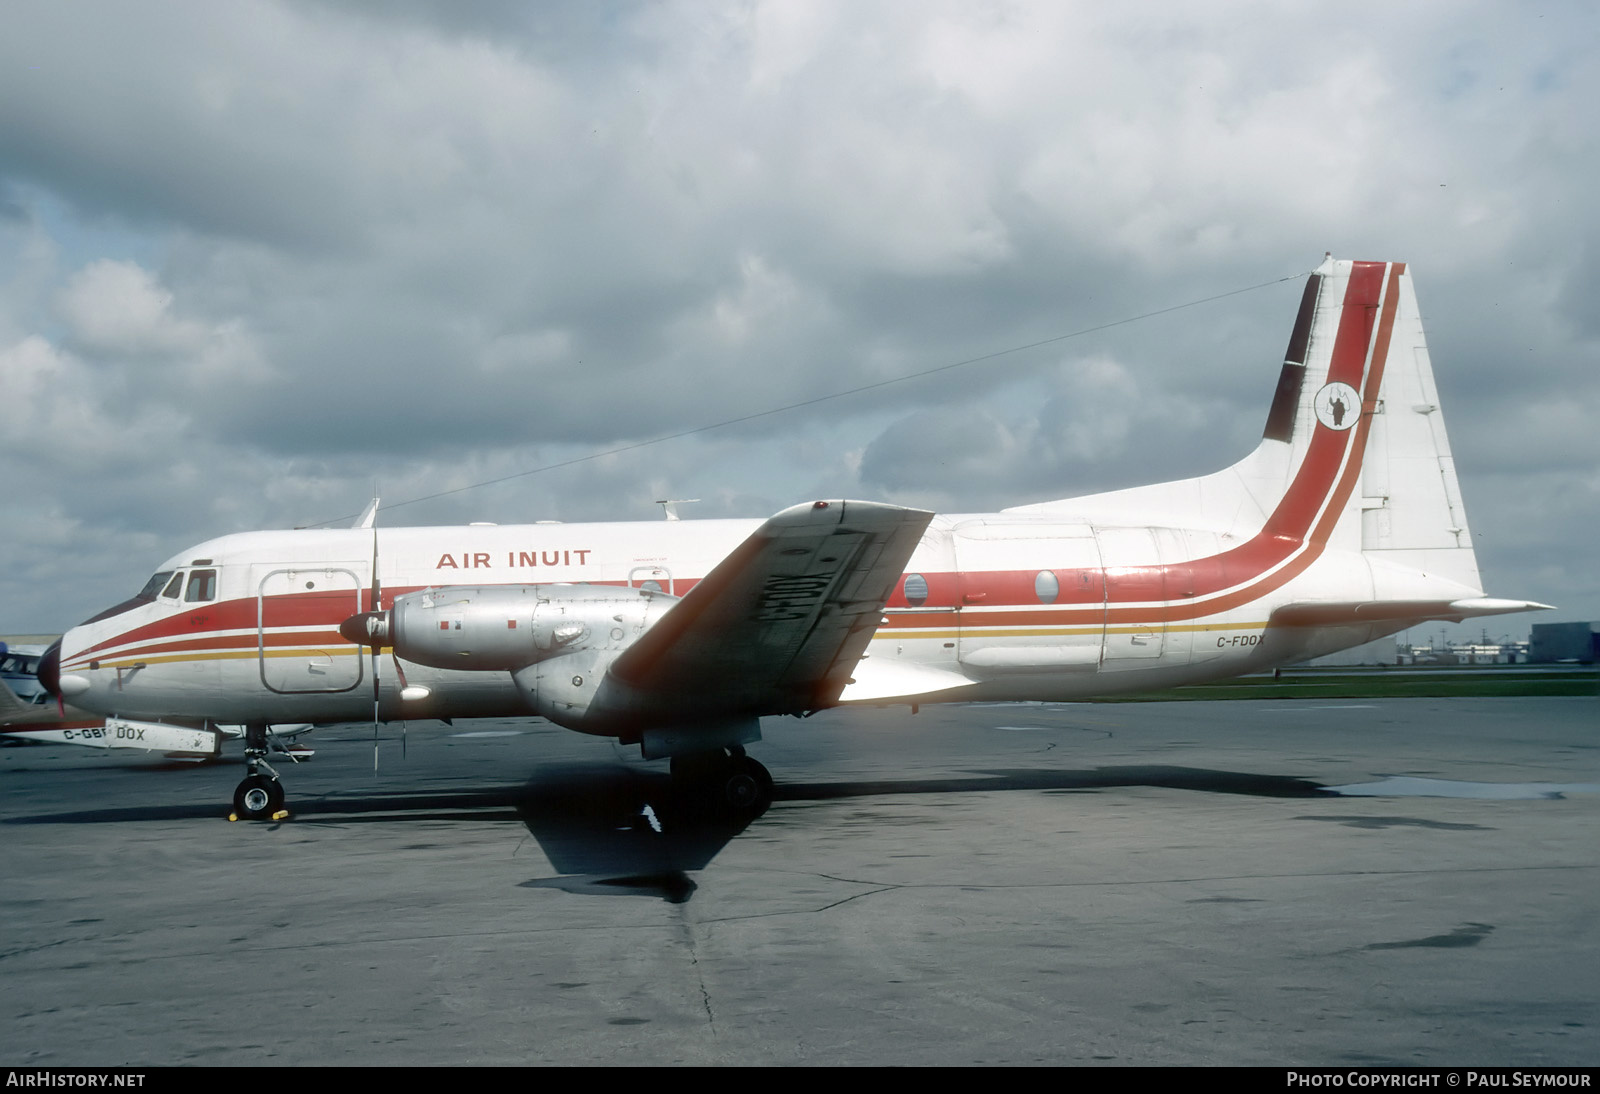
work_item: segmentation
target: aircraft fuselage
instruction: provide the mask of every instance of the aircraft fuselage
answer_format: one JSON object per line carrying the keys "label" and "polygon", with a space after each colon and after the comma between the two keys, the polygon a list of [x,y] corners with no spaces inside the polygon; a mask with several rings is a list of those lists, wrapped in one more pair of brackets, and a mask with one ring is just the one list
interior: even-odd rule
{"label": "aircraft fuselage", "polygon": [[[1215,531],[1068,523],[992,514],[935,517],[884,611],[882,622],[841,701],[927,701],[965,699],[1059,699],[1133,691],[1229,676],[1369,640],[1383,628],[1372,625],[1318,629],[1269,627],[1274,606],[1291,601],[1372,594],[1371,567],[1358,552],[1320,551],[1316,568],[1257,596],[1236,594],[1249,583],[1224,576],[1227,535]],[[78,706],[120,716],[214,721],[333,722],[372,717],[371,657],[337,631],[347,617],[371,609],[373,531],[354,529],[244,533],[202,543],[162,565],[171,591],[72,630],[61,651],[61,674],[89,684],[69,696]],[[679,598],[761,524],[757,521],[717,520],[385,529],[378,531],[381,601],[427,588],[565,584],[643,588]],[[403,664],[405,681],[428,689],[427,697],[402,703],[400,679],[385,655],[379,664],[381,718],[496,717],[529,713],[507,674]],[[1203,578],[1237,595],[1218,598]]]}

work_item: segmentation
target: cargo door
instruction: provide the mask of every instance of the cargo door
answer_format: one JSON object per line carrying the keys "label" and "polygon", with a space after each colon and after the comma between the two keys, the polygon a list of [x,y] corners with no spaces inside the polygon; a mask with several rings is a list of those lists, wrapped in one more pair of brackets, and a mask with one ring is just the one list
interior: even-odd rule
{"label": "cargo door", "polygon": [[258,596],[258,654],[260,677],[267,689],[284,694],[345,692],[357,687],[364,676],[361,648],[346,641],[338,632],[339,623],[362,610],[362,583],[354,570],[339,564],[307,564],[255,573]]}

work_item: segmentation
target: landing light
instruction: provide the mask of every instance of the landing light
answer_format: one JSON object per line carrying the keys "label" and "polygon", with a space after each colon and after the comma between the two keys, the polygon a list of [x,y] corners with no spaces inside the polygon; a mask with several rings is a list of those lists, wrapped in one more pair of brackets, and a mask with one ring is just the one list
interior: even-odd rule
{"label": "landing light", "polygon": [[62,697],[69,698],[85,693],[92,687],[91,682],[86,678],[74,674],[60,675],[55,691]]}

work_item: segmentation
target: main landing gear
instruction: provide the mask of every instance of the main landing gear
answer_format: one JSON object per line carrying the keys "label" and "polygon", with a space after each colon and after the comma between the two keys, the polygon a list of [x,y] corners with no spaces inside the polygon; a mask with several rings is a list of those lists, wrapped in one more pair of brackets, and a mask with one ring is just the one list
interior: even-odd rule
{"label": "main landing gear", "polygon": [[761,816],[771,804],[773,796],[773,780],[766,767],[746,754],[741,745],[724,750],[679,754],[671,757],[670,765],[672,780],[686,795],[719,811],[748,820]]}
{"label": "main landing gear", "polygon": [[233,798],[233,813],[229,820],[256,820],[281,819],[286,816],[284,789],[277,773],[266,761],[268,750],[268,727],[264,724],[250,724],[245,727],[245,751],[247,775],[236,788]]}

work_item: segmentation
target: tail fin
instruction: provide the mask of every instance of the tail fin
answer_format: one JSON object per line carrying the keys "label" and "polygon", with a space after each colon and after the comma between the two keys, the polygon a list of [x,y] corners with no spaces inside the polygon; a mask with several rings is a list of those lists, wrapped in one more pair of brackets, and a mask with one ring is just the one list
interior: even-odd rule
{"label": "tail fin", "polygon": [[1404,264],[1329,259],[1308,276],[1260,446],[1243,460],[1209,476],[1015,508],[1007,511],[1125,523],[1210,528],[1243,539],[1260,534],[1372,553],[1478,593],[1481,585],[1410,277]]}
{"label": "tail fin", "polygon": [[1405,264],[1333,260],[1330,256],[1308,278],[1260,445],[1245,459],[1213,475],[1006,510],[1109,524],[1208,530],[1237,545],[1201,559],[1224,574],[1215,589],[1232,588],[1255,595],[1281,586],[1331,549],[1363,555],[1371,572],[1370,592],[1346,603],[1317,602],[1327,620],[1457,618],[1543,608],[1536,603],[1485,599],[1441,413],[1416,300]]}
{"label": "tail fin", "polygon": [[[1411,276],[1405,265],[1328,260],[1309,276],[1260,448],[1238,468],[1266,488],[1271,480],[1292,491],[1320,447],[1325,460],[1334,434],[1351,433],[1344,455],[1360,473],[1347,493],[1336,488],[1327,500],[1340,508],[1327,533],[1332,543],[1481,592],[1481,580],[1444,423]],[[1348,463],[1339,479],[1347,479],[1352,469]]]}

